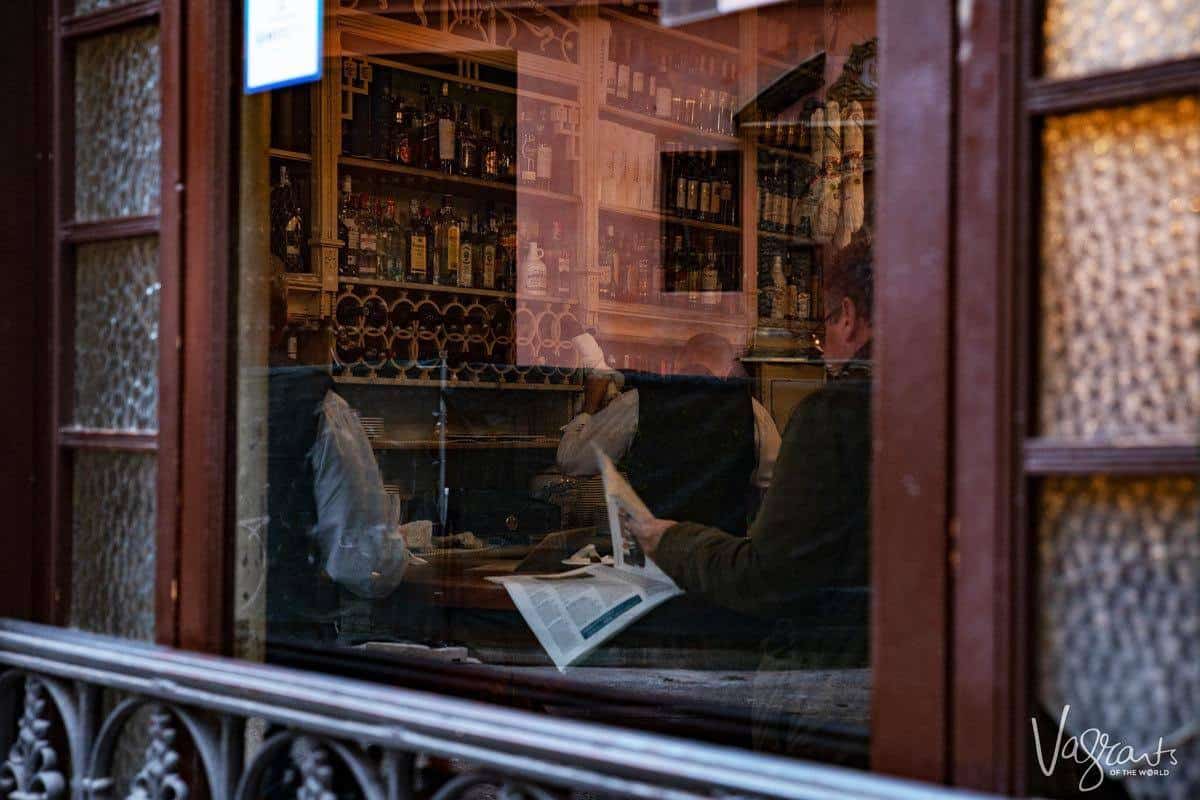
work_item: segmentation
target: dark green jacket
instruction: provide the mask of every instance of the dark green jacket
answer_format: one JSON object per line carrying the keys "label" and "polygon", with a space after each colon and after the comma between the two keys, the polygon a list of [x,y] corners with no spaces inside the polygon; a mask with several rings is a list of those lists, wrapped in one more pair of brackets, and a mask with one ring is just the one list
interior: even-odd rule
{"label": "dark green jacket", "polygon": [[712,604],[749,614],[799,620],[840,621],[865,628],[869,536],[870,372],[860,370],[830,382],[800,403],[787,424],[772,482],[748,537],[736,537],[717,529],[687,522],[676,524],[664,533],[655,560],[687,593],[699,595]]}

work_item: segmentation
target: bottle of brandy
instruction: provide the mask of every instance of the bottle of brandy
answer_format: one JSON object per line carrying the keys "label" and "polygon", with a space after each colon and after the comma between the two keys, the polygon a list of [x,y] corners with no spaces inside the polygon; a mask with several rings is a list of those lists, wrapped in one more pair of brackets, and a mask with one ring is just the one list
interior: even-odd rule
{"label": "bottle of brandy", "polygon": [[450,286],[457,285],[457,271],[460,263],[461,223],[453,207],[453,201],[450,195],[444,195],[436,224],[436,261],[438,269],[434,282]]}
{"label": "bottle of brandy", "polygon": [[458,174],[470,177],[478,177],[480,172],[478,143],[474,127],[471,121],[472,112],[464,105],[460,107],[457,130],[458,160]]}
{"label": "bottle of brandy", "polygon": [[449,82],[442,82],[441,100],[437,108],[437,133],[438,167],[444,174],[453,174],[456,170],[456,122],[454,112],[454,107],[449,98]]}
{"label": "bottle of brandy", "polygon": [[470,224],[463,226],[460,236],[459,253],[459,260],[457,275],[458,287],[472,288],[475,284],[476,255],[478,251],[477,219],[473,214]]}
{"label": "bottle of brandy", "polygon": [[408,280],[415,283],[429,283],[428,265],[429,245],[429,239],[426,220],[416,198],[411,198],[409,212],[409,229],[407,237],[408,263]]}

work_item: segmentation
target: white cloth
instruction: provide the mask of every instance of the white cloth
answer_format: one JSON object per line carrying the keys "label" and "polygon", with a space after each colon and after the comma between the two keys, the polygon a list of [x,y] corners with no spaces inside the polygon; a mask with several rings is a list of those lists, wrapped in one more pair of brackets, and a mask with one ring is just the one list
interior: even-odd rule
{"label": "white cloth", "polygon": [[[637,430],[639,408],[638,391],[634,389],[620,395],[595,415],[581,413],[561,429],[563,434],[557,452],[557,465],[564,473],[577,476],[597,474],[596,457],[589,446],[595,444],[615,462],[619,462],[629,450]],[[756,400],[752,399],[757,463],[751,478],[752,485],[764,489],[769,486],[781,443],[780,435],[774,422],[767,410]]]}
{"label": "white cloth", "polygon": [[314,533],[320,546],[325,570],[332,580],[357,595],[368,598],[384,598],[400,584],[410,558],[392,514],[372,448],[360,421],[343,398],[329,390],[318,411],[320,416],[316,441],[310,453],[315,479],[314,484],[318,518]]}

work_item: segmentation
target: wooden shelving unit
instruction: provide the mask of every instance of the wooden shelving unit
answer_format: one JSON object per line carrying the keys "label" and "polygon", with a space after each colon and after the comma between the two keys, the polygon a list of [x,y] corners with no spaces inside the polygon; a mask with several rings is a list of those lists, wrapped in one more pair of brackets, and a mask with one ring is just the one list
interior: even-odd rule
{"label": "wooden shelving unit", "polygon": [[372,448],[377,451],[421,451],[436,450],[444,447],[448,450],[537,450],[556,449],[560,443],[558,439],[547,437],[535,437],[525,440],[491,440],[483,439],[477,440],[447,439],[444,443],[436,439],[400,440],[371,439]]}
{"label": "wooden shelving unit", "polygon": [[606,6],[600,6],[600,17],[648,31],[665,40],[676,42],[686,47],[700,46],[717,52],[736,57],[740,55],[738,47],[693,34],[674,28],[667,28],[656,22]]}
{"label": "wooden shelving unit", "polygon": [[601,213],[620,215],[680,225],[681,226],[732,234],[739,234],[743,231],[741,227],[680,217],[654,210],[650,210],[606,204],[600,204],[598,208]]}
{"label": "wooden shelving unit", "polygon": [[521,184],[512,184],[485,180],[467,176],[449,174],[378,160],[344,155],[337,158],[340,166],[404,176],[420,182],[423,190],[431,193],[460,192],[466,188],[486,191],[511,197],[515,195],[521,198],[538,198],[559,203],[579,204],[579,196],[561,193]]}
{"label": "wooden shelving unit", "polygon": [[312,159],[311,154],[302,152],[271,147],[266,150],[267,155],[272,158],[277,158],[300,162],[311,163]]}
{"label": "wooden shelving unit", "polygon": [[644,130],[684,138],[690,141],[695,141],[726,145],[728,149],[735,149],[741,146],[741,138],[702,130],[671,120],[649,115],[605,104],[600,106],[600,113],[609,118],[629,123]]}

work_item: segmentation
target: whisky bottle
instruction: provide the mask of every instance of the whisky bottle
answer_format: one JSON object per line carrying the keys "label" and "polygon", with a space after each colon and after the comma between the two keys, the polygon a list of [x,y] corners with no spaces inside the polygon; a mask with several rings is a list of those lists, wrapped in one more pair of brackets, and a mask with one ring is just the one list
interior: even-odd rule
{"label": "whisky bottle", "polygon": [[486,289],[497,289],[497,251],[498,241],[497,222],[494,212],[490,212],[482,246],[482,256],[481,273],[482,287]]}
{"label": "whisky bottle", "polygon": [[375,198],[364,193],[360,198],[359,213],[360,241],[359,275],[365,278],[376,278],[378,274],[378,263],[377,240],[378,229]]}
{"label": "whisky bottle", "polygon": [[562,224],[559,220],[554,220],[552,224],[552,233],[550,242],[546,249],[550,267],[553,274],[553,283],[554,293],[561,299],[566,300],[572,295],[571,276],[571,256],[569,247],[564,243]]}
{"label": "whisky bottle", "polygon": [[294,206],[284,228],[284,261],[286,270],[290,272],[305,272],[304,255],[304,225],[302,217],[302,212],[299,206]]}
{"label": "whisky bottle", "polygon": [[471,111],[463,105],[460,111],[460,120],[457,133],[458,155],[458,173],[470,177],[475,177],[479,176],[478,145],[474,127],[471,122]]}
{"label": "whisky bottle", "polygon": [[408,280],[417,283],[429,283],[428,264],[428,234],[426,221],[418,202],[417,198],[412,198],[410,202],[408,239],[407,243],[408,257]]}
{"label": "whisky bottle", "polygon": [[658,69],[654,82],[655,101],[654,106],[654,113],[656,117],[669,120],[672,116],[672,103],[673,99],[667,55],[662,53],[659,58]]}
{"label": "whisky bottle", "polygon": [[698,217],[700,176],[702,165],[699,155],[694,151],[689,156],[687,170],[687,183],[686,216],[693,218]]}
{"label": "whisky bottle", "polygon": [[413,151],[412,140],[413,126],[412,119],[414,110],[409,106],[405,97],[398,96],[393,99],[392,122],[389,133],[389,148],[388,157],[392,162],[407,165],[413,164]]}
{"label": "whisky bottle", "polygon": [[391,279],[395,270],[395,262],[393,240],[394,227],[393,220],[395,213],[395,201],[389,198],[381,202],[376,245],[378,256],[378,269],[379,277],[385,279]]}
{"label": "whisky bottle", "polygon": [[479,134],[478,155],[480,167],[480,177],[487,180],[498,180],[500,176],[500,159],[491,114],[488,110],[481,108],[479,118]]}
{"label": "whisky bottle", "polygon": [[477,219],[473,214],[470,224],[464,226],[461,235],[459,247],[459,263],[457,272],[458,286],[471,289],[475,284],[475,261],[478,248]]}
{"label": "whisky bottle", "polygon": [[438,271],[435,277],[435,283],[452,286],[457,284],[457,270],[460,263],[461,223],[453,207],[453,201],[450,195],[443,195],[442,206],[438,214],[436,233],[437,251],[436,262]]}
{"label": "whisky bottle", "polygon": [[502,118],[498,126],[500,131],[498,146],[499,174],[502,180],[511,183],[517,180],[517,156],[516,133],[511,123],[505,123]]}
{"label": "whisky bottle", "polygon": [[701,277],[702,303],[707,309],[720,305],[721,297],[720,293],[721,289],[719,272],[717,264],[717,255],[715,249],[713,236],[708,236],[706,240],[706,248]]}
{"label": "whisky bottle", "polygon": [[428,84],[422,84],[420,89],[422,104],[420,112],[421,124],[421,150],[420,167],[429,170],[437,170],[439,166],[439,152],[438,117]]}
{"label": "whisky bottle", "polygon": [[389,159],[390,131],[394,119],[394,115],[390,76],[381,69],[376,72],[375,79],[371,86],[370,148],[370,157],[381,160]]}

